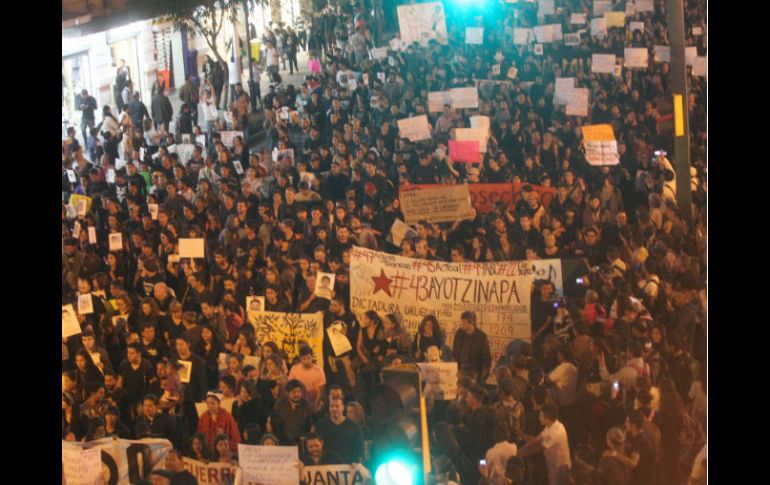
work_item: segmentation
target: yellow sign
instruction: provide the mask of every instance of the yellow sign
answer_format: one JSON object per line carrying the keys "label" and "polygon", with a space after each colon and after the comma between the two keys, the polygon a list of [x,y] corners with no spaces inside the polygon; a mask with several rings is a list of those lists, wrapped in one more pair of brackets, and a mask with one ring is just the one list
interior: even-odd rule
{"label": "yellow sign", "polygon": [[614,27],[619,27],[623,28],[625,25],[625,12],[612,12],[605,12],[604,15],[607,28]]}
{"label": "yellow sign", "polygon": [[615,139],[613,130],[611,124],[601,124],[599,125],[587,125],[581,127],[584,139],[584,141],[607,141]]}
{"label": "yellow sign", "polygon": [[78,208],[78,200],[86,200],[86,212],[90,211],[92,203],[92,198],[90,197],[78,194],[71,194],[69,202],[72,206]]}

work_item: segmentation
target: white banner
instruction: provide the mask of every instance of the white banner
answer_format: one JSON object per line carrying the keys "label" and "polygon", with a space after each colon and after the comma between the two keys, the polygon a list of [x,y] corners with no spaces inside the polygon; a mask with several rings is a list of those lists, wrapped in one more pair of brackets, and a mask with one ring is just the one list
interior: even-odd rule
{"label": "white banner", "polygon": [[555,81],[555,88],[553,100],[553,105],[567,105],[569,94],[575,87],[575,77],[557,77]]}
{"label": "white banner", "polygon": [[446,25],[446,19],[443,4],[439,2],[431,2],[429,3],[423,3],[407,5],[402,5],[397,7],[397,13],[401,40],[409,44],[415,42],[419,42],[422,47],[427,47],[429,40],[435,40],[440,44],[448,45],[448,37]]}
{"label": "white banner", "polygon": [[[80,442],[62,441],[62,465],[66,475],[68,468],[71,473],[81,473],[80,477],[96,477],[89,470],[82,470],[83,465],[93,466],[97,462],[93,455],[99,454],[99,482],[94,481],[70,482],[68,475],[66,484],[79,483],[86,485],[108,484],[121,485],[137,484],[142,478],[150,480],[150,471],[164,466],[166,454],[173,448],[171,442],[165,439],[149,438],[138,440],[114,439],[110,437],[85,443]],[[79,454],[83,449],[87,454]],[[83,472],[75,472],[80,468]]]}
{"label": "white banner", "polygon": [[433,314],[438,319],[447,338],[447,345],[451,348],[454,335],[458,329],[462,312],[470,310],[476,312],[478,327],[488,335],[494,362],[513,338],[530,339],[530,310],[532,284],[537,279],[550,280],[555,284],[557,295],[562,293],[562,276],[561,261],[557,259],[487,263],[452,263],[421,260],[392,255],[354,246],[351,251],[350,282],[351,293],[350,308],[361,319],[366,311],[374,310],[381,314],[394,313],[402,316],[402,325],[413,336],[424,316]]}
{"label": "white banner", "polygon": [[443,111],[445,105],[452,105],[452,99],[450,91],[438,91],[434,92],[428,92],[428,102],[429,112],[439,112]]}
{"label": "white banner", "polygon": [[303,467],[303,483],[307,485],[364,485],[369,484],[372,478],[370,472],[362,464],[353,464],[351,465],[339,465],[307,466]]}
{"label": "white banner", "polygon": [[183,468],[194,476],[197,480],[199,484],[220,485],[229,485],[234,484],[238,466],[225,463],[212,462],[206,463],[186,457],[183,457]]}
{"label": "white banner", "polygon": [[514,45],[526,45],[529,43],[534,41],[534,30],[530,28],[514,28]]}
{"label": "white banner", "polygon": [[669,62],[670,64],[670,46],[658,45],[654,45],[654,62],[658,63]]}

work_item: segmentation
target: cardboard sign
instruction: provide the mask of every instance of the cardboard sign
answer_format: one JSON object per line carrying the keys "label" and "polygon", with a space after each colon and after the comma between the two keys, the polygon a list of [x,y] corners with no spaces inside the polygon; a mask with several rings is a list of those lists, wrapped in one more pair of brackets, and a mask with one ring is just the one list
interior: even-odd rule
{"label": "cardboard sign", "polygon": [[81,328],[76,315],[72,304],[68,304],[66,305],[62,305],[62,337],[67,338],[73,335],[81,334]]}
{"label": "cardboard sign", "polygon": [[466,109],[471,108],[475,109],[479,107],[478,88],[476,87],[466,87],[462,88],[454,88],[449,90],[452,102],[452,107],[456,109]]}
{"label": "cardboard sign", "polygon": [[[549,206],[551,202],[556,195],[556,187],[544,187],[532,184],[518,182],[516,183],[480,183],[468,184],[471,197],[471,202],[474,208],[481,214],[486,214],[494,210],[496,201],[503,201],[507,207],[514,207],[522,197],[522,189],[527,186],[533,189],[537,194],[541,203],[545,206]],[[413,190],[442,186],[434,184],[427,184],[423,185],[413,185],[409,188]]]}
{"label": "cardboard sign", "polygon": [[332,273],[318,272],[316,276],[314,294],[319,297],[331,300],[333,293],[336,277],[336,275]]}
{"label": "cardboard sign", "polygon": [[152,220],[157,220],[158,218],[159,209],[159,205],[157,204],[148,204],[148,210],[150,214]]}
{"label": "cardboard sign", "polygon": [[449,158],[453,161],[467,163],[481,163],[480,145],[478,140],[467,140],[465,141],[449,140],[448,144],[449,150]]}
{"label": "cardboard sign", "polygon": [[694,60],[692,67],[692,73],[694,76],[707,77],[707,56],[697,56]]}
{"label": "cardboard sign", "polygon": [[333,349],[335,356],[342,356],[353,350],[351,343],[346,334],[346,330],[343,323],[337,322],[327,327],[326,332]]}
{"label": "cardboard sign", "polygon": [[[163,468],[168,451],[172,449],[172,444],[169,440],[154,438],[147,438],[139,440],[116,439],[112,437],[108,437],[88,442],[61,441],[62,457],[62,469],[67,485],[105,485],[109,484],[126,485],[139,482],[139,477],[149,477],[152,470]],[[84,451],[92,455],[73,454],[69,451]],[[73,478],[70,474],[73,466],[79,469]],[[79,482],[77,477],[86,480]],[[92,482],[89,477],[94,477]]]}
{"label": "cardboard sign", "polygon": [[471,219],[474,213],[467,184],[449,186],[426,189],[401,191],[399,197],[406,224],[415,224],[420,221],[425,220],[432,223],[451,222],[458,220]]}
{"label": "cardboard sign", "polygon": [[446,105],[452,105],[452,99],[450,91],[445,91],[428,92],[428,104],[429,112],[441,112]]}
{"label": "cardboard sign", "polygon": [[181,238],[178,240],[179,244],[179,254],[180,258],[205,258],[205,238],[199,238],[192,239],[186,238]]}
{"label": "cardboard sign", "polygon": [[238,451],[239,464],[243,472],[243,479],[245,483],[256,483],[262,485],[299,485],[300,479],[297,466],[298,456],[298,448],[294,446],[263,446],[238,444]]}
{"label": "cardboard sign", "polygon": [[88,236],[89,244],[97,244],[97,238],[96,231],[95,227],[91,226],[89,226],[87,230],[88,232]]}

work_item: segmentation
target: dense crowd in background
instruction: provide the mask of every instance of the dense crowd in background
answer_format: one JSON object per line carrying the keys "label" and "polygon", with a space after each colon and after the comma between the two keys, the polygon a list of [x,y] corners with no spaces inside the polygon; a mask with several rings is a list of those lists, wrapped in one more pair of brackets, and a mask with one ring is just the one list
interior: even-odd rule
{"label": "dense crowd in background", "polygon": [[[74,303],[79,295],[92,293],[95,312],[78,316],[83,333],[62,340],[62,439],[88,441],[109,435],[123,438],[167,437],[184,455],[202,461],[236,462],[238,443],[300,445],[304,464],[368,463],[375,422],[367,395],[384,367],[411,362],[458,361],[458,399],[430,404],[432,482],[465,484],[705,484],[705,429],[706,429],[706,79],[688,74],[693,225],[688,227],[675,201],[669,63],[653,63],[652,45],[667,45],[665,2],[656,0],[654,12],[637,15],[646,32],[610,27],[605,38],[590,36],[590,25],[569,24],[571,12],[587,12],[590,20],[591,1],[555,1],[565,33],[587,28],[579,46],[545,43],[543,55],[513,43],[513,28],[537,26],[536,3],[501,4],[480,19],[447,15],[450,44],[390,50],[386,59],[371,60],[372,18],[350,3],[326,8],[290,27],[275,24],[262,36],[266,50],[258,67],[273,82],[259,101],[265,139],[258,150],[235,138],[234,147],[223,146],[220,131],[248,126],[249,94],[236,85],[232,91],[229,119],[198,119],[199,105],[211,105],[221,97],[223,82],[215,66],[205,65],[199,87],[190,79],[181,92],[182,110],[175,116],[160,89],[149,111],[138,98],[127,99],[121,111],[97,107],[86,94],[82,134],[75,128],[62,146],[62,304]],[[450,348],[444,331],[447,323],[427,315],[414,335],[403,330],[400,315],[368,312],[359,319],[349,311],[349,251],[354,245],[420,259],[482,262],[577,257],[586,263],[573,295],[555,296],[553,282],[537,281],[532,290],[532,341],[513,340],[498,362],[492,362],[483,322],[467,312]],[[471,220],[414,226],[418,235],[394,246],[388,236],[395,219],[402,219],[397,192],[408,185],[519,182],[557,189],[547,205],[526,185],[518,202],[501,204]],[[278,342],[259,342],[246,313],[246,296],[265,296],[265,311],[323,313],[325,326],[344,321],[353,350],[336,356],[327,336],[321,357],[305,346],[289,361]],[[481,164],[461,164],[447,158],[445,149],[453,128],[469,126],[469,116],[484,114],[491,118],[491,136]],[[610,123],[618,141],[619,165],[592,167],[585,160],[580,125]],[[623,69],[621,76],[590,73],[591,53],[618,53],[625,47],[650,47],[650,69]],[[476,79],[500,81],[481,85],[479,108],[428,113],[427,92],[476,85]],[[590,89],[589,117],[565,116],[564,107],[553,107],[554,78],[574,76],[578,86]],[[692,27],[706,27],[705,1],[686,1],[686,43],[706,55],[704,35],[692,36]],[[418,142],[399,138],[397,119],[428,114],[432,126],[432,139]],[[282,84],[280,72],[297,70],[297,50],[307,50],[322,68],[297,86]],[[178,260],[178,238],[206,238],[206,258]],[[167,149],[186,135],[206,136],[187,161]],[[318,271],[336,274],[334,297],[318,298],[313,289]],[[76,217],[66,206],[71,194],[87,195],[93,200],[85,216]],[[465,26],[484,26],[484,44],[463,44]],[[180,360],[193,362],[189,384],[179,382]],[[109,251],[108,234],[121,232],[125,250]],[[231,413],[219,406],[222,399],[235,398]],[[260,356],[259,366],[244,365],[244,356]],[[220,353],[229,353],[226,370],[217,361]],[[88,227],[95,227],[97,243],[89,242]],[[506,79],[511,66],[518,68],[517,78]],[[194,403],[207,402],[200,418]],[[492,75],[492,65],[501,64],[500,75]]]}

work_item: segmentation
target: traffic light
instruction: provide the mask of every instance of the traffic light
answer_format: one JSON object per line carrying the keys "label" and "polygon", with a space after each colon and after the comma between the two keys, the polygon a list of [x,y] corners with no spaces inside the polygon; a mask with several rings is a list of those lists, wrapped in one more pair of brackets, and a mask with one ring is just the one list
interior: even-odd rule
{"label": "traffic light", "polygon": [[419,368],[411,363],[384,369],[382,373],[382,383],[375,388],[370,398],[370,403],[374,424],[372,457],[375,464],[375,480],[378,485],[397,484],[419,485],[424,483],[424,478],[430,471],[430,466],[427,421],[423,392],[423,385]]}

